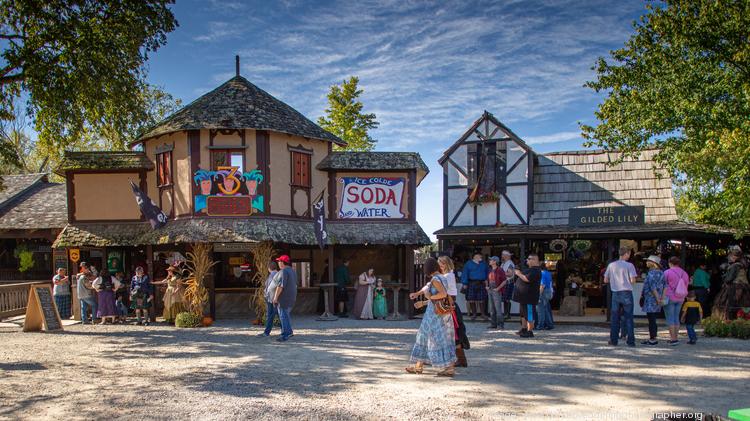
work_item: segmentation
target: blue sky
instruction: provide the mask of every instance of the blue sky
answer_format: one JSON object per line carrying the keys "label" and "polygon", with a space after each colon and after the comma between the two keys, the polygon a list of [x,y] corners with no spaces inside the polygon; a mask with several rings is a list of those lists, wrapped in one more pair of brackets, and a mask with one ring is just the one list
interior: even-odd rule
{"label": "blue sky", "polygon": [[168,44],[149,58],[149,80],[187,103],[234,76],[234,54],[241,55],[241,75],[314,120],[324,112],[329,87],[353,75],[359,76],[366,112],[375,112],[381,125],[372,134],[380,151],[418,151],[432,171],[418,189],[418,221],[429,235],[442,226],[442,172],[436,159],[487,109],[539,152],[583,149],[578,122],[593,123],[593,113],[602,96],[581,85],[594,77],[591,67],[597,58],[622,45],[633,32],[632,22],[646,10],[643,1],[421,1],[417,2],[394,0],[371,2],[343,1],[180,1],[172,8],[181,26],[168,36]]}

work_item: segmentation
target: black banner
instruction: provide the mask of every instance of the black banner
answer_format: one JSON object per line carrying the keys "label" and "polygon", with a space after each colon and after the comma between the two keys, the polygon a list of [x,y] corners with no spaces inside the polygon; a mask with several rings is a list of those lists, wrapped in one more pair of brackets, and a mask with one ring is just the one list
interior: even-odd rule
{"label": "black banner", "polygon": [[321,250],[325,248],[328,236],[326,228],[325,215],[325,189],[313,205],[313,216],[315,236]]}
{"label": "black banner", "polygon": [[131,180],[130,182],[133,193],[143,215],[150,223],[154,230],[163,226],[167,223],[167,217],[159,207],[139,188]]}
{"label": "black banner", "polygon": [[569,210],[569,225],[576,227],[615,226],[630,226],[643,225],[645,217],[645,210],[644,206],[617,206],[614,207],[573,208]]}

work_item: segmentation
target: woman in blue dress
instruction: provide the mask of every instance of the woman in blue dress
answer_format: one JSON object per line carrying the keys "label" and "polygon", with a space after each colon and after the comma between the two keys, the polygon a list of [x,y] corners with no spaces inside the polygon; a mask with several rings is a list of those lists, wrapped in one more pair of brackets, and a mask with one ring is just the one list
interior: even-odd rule
{"label": "woman in blue dress", "polygon": [[[422,320],[410,358],[410,362],[414,364],[406,368],[407,373],[422,374],[424,363],[429,363],[434,367],[442,370],[436,374],[440,376],[452,377],[454,373],[454,365],[457,360],[453,332],[453,320],[451,314],[439,315],[435,313],[435,306],[432,300],[440,300],[446,297],[445,278],[440,274],[437,260],[429,257],[424,264],[424,271],[430,282],[430,288],[419,292],[416,296],[424,294],[428,301],[427,307]],[[419,307],[419,302],[414,307]]]}
{"label": "woman in blue dress", "polygon": [[661,301],[666,283],[663,271],[661,270],[660,257],[652,255],[646,261],[649,270],[643,285],[642,294],[642,301],[643,299],[642,309],[647,315],[649,327],[649,339],[642,342],[643,345],[649,345],[653,346],[658,344],[657,335],[657,324],[656,320],[660,313],[663,304]]}

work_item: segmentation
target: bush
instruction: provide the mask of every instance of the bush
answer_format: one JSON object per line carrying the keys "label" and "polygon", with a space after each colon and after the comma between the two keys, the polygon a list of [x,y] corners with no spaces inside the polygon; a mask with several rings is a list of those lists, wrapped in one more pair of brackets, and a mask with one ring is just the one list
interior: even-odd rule
{"label": "bush", "polygon": [[701,322],[704,329],[704,334],[707,336],[728,337],[732,337],[740,339],[750,339],[750,321],[741,319],[730,321],[725,321],[714,318],[707,318]]}
{"label": "bush", "polygon": [[190,312],[182,312],[178,313],[175,319],[175,326],[183,328],[193,328],[201,326],[201,317]]}

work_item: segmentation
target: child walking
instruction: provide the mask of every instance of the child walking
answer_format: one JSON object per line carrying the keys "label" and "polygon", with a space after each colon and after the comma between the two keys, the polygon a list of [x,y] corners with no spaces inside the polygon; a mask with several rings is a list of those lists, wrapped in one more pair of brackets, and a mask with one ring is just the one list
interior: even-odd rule
{"label": "child walking", "polygon": [[687,296],[682,308],[681,322],[685,324],[688,334],[689,339],[688,344],[693,345],[697,343],[697,336],[695,332],[695,324],[699,324],[703,317],[703,311],[700,303],[696,301],[696,295],[695,291],[690,291]]}

